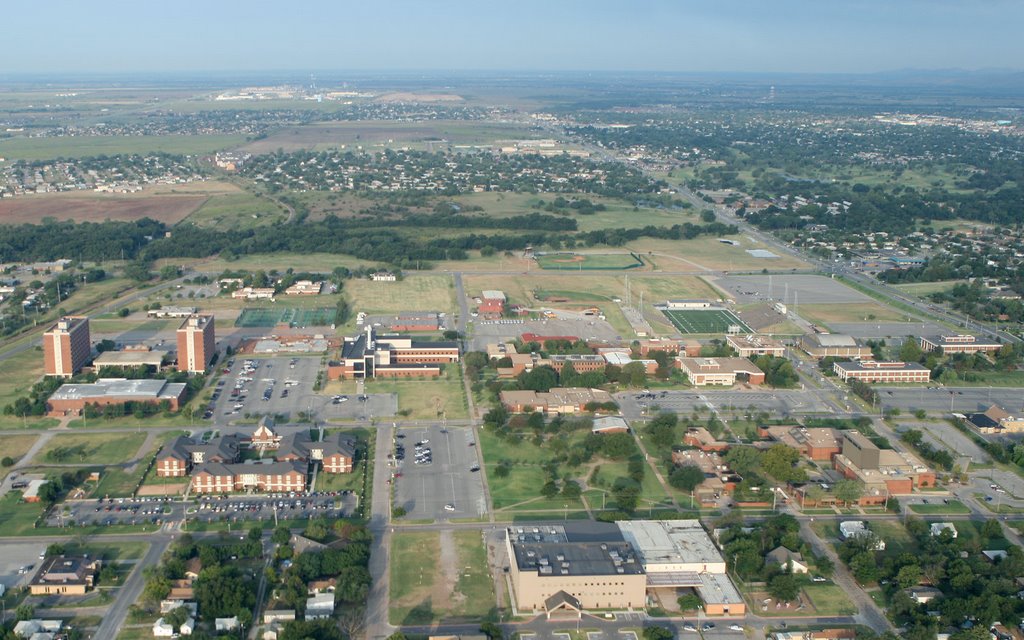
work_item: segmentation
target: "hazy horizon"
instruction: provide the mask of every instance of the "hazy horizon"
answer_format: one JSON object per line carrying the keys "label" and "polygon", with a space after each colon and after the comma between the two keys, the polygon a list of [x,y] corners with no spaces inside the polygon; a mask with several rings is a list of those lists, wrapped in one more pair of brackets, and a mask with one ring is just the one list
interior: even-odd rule
{"label": "hazy horizon", "polygon": [[205,3],[183,0],[170,8],[113,0],[86,3],[60,0],[48,3],[45,17],[24,3],[7,8],[9,29],[0,45],[0,74],[17,76],[75,74],[226,74],[285,73],[318,69],[402,73],[496,72],[515,73],[863,74],[921,71],[1018,70],[1024,51],[1016,26],[1024,22],[1024,4],[1002,0],[974,3],[938,0],[815,2],[801,0],[712,2],[573,0],[555,3],[526,0],[510,5],[481,7],[465,0],[436,3],[395,0],[382,9],[362,3],[309,2],[286,6],[265,0]]}

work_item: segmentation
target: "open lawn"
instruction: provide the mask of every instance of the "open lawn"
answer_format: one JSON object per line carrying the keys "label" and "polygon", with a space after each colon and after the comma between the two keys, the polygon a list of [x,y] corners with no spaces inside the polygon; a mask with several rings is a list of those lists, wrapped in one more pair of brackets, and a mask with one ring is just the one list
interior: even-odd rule
{"label": "open lawn", "polygon": [[[641,500],[638,509],[670,505],[669,497],[658,482],[653,470],[646,466],[641,489]],[[622,477],[628,477],[628,462],[621,462],[601,461],[594,481],[588,483],[591,487],[609,491],[617,478]],[[610,506],[613,502],[612,497],[609,493],[608,500]]]}
{"label": "open lawn", "polygon": [[[0,455],[11,458],[16,462],[21,459],[38,439],[39,435],[18,435],[14,436],[4,436],[2,450],[0,450]],[[0,476],[6,475],[8,469],[0,469]]]}
{"label": "open lawn", "polygon": [[468,417],[467,402],[464,389],[457,365],[449,365],[439,378],[435,379],[392,380],[378,379],[367,381],[365,385],[365,392],[369,394],[394,393],[398,395],[399,413],[411,419],[437,419],[443,411],[448,419]]}
{"label": "open lawn", "polygon": [[[481,121],[439,120],[416,122],[362,120],[322,122],[285,127],[263,139],[248,143],[242,149],[251,153],[269,153],[281,148],[288,152],[302,149],[322,150],[343,149],[352,151],[382,149],[396,146],[433,151],[443,151],[454,145],[490,145],[499,140],[533,138],[538,135],[530,130],[516,125]],[[284,102],[292,108],[296,108],[296,102]]]}
{"label": "open lawn", "polygon": [[345,282],[343,290],[348,297],[354,311],[374,314],[407,311],[434,311],[451,313],[456,310],[454,282],[450,276],[413,273],[396,282],[375,282],[368,279],[353,279]]}
{"label": "open lawn", "polygon": [[[350,268],[357,268],[361,266],[371,266],[375,264],[349,256],[321,253],[302,254],[287,252],[243,255],[229,261],[218,257],[195,260],[188,264],[197,270],[219,274],[225,270],[275,270],[284,271],[290,267],[299,272],[303,271],[330,274],[335,267],[342,266]],[[155,268],[168,264],[183,265],[183,258],[166,259],[155,262]]]}
{"label": "open lawn", "polygon": [[119,497],[131,495],[142,479],[146,467],[144,462],[140,462],[130,473],[123,469],[116,467],[109,467],[101,471],[100,480],[92,493],[92,497]]}
{"label": "open lawn", "polygon": [[851,602],[848,594],[841,588],[833,584],[812,584],[805,587],[803,591],[813,606],[817,615],[827,616],[850,615],[856,613],[856,606]]}
{"label": "open lawn", "polygon": [[[582,303],[601,301],[611,302],[614,297],[626,299],[625,274],[593,274],[575,275],[537,271],[524,275],[481,276],[467,275],[462,278],[467,295],[478,295],[483,289],[498,289],[503,291],[512,303],[522,304],[532,308],[540,306],[558,308],[561,303],[540,301],[534,294],[560,297]],[[629,282],[634,304],[639,301],[639,296],[643,291],[645,302],[651,304],[673,298],[718,298],[721,294],[702,279],[694,276],[666,276],[643,272],[629,272]]]}
{"label": "open lawn", "polygon": [[549,253],[538,255],[536,259],[539,267],[546,270],[578,271],[595,270],[626,270],[644,267],[644,262],[640,257],[634,254],[628,253],[567,253]]}
{"label": "open lawn", "polygon": [[155,136],[76,136],[33,138],[20,137],[0,140],[0,155],[10,160],[25,160],[30,161],[52,159],[60,157],[71,158],[105,155],[162,152],[173,154],[207,154],[215,151],[234,147],[245,141],[245,135],[177,135]]}
{"label": "open lawn", "polygon": [[[775,250],[747,236],[738,235],[727,238],[740,244],[734,245],[718,242],[718,238],[702,237],[690,240],[672,240],[652,238],[640,238],[627,244],[624,248],[640,253],[650,262],[655,270],[675,271],[698,270],[718,270],[732,272],[745,271],[777,270],[808,267],[806,263],[790,256],[778,254]],[[746,251],[757,249],[767,250],[777,254],[777,258],[755,258]]]}
{"label": "open lawn", "polygon": [[20,536],[32,532],[35,521],[41,516],[43,509],[40,503],[21,503],[21,491],[12,491],[0,498],[0,536]]}
{"label": "open lawn", "polygon": [[188,221],[200,226],[209,226],[224,230],[229,229],[249,229],[257,226],[282,223],[287,217],[287,211],[283,210],[280,205],[266,197],[262,197],[246,192],[214,195],[188,217]]}
{"label": "open lawn", "polygon": [[434,607],[443,607],[451,593],[439,593],[435,586],[435,581],[440,571],[439,563],[440,547],[439,533],[433,532],[401,532],[392,535],[390,554],[390,601],[389,620],[394,625],[427,624],[434,621]]}
{"label": "open lawn", "polygon": [[42,195],[20,198],[7,198],[0,201],[0,224],[41,223],[44,218],[52,218],[59,221],[72,220],[76,222],[133,221],[146,217],[171,225],[175,224],[188,216],[207,201],[207,196],[199,194],[185,195],[124,195],[67,193]]}
{"label": "open lawn", "polygon": [[[603,204],[606,210],[587,215],[580,215],[573,209],[566,209],[569,216],[576,220],[580,231],[614,228],[635,228],[649,225],[658,226],[670,226],[687,222],[695,222],[697,209],[670,209],[641,206],[635,207],[633,203],[621,199],[595,196],[591,194],[558,194],[567,199],[585,198],[596,204]],[[460,195],[452,200],[466,206],[481,206],[488,217],[503,218],[539,211],[548,215],[555,215],[542,210],[541,201],[552,202],[555,197],[518,193],[485,192]]]}
{"label": "open lawn", "polygon": [[455,617],[479,620],[488,615],[496,605],[493,582],[490,575],[486,548],[480,532],[473,530],[461,530],[452,533],[457,554],[457,564],[454,568],[457,573],[456,583],[445,618]]}
{"label": "open lawn", "polygon": [[901,284],[894,285],[895,288],[906,293],[922,297],[935,293],[948,291],[959,284],[965,284],[969,281],[963,280],[950,280],[948,281],[928,282]]}
{"label": "open lawn", "polygon": [[872,321],[885,322],[907,322],[907,314],[895,309],[880,304],[876,302],[864,302],[862,303],[834,304],[807,304],[801,303],[798,308],[793,309],[798,315],[813,323],[827,325],[831,322],[868,322]]}
{"label": "open lawn", "polygon": [[[30,348],[22,352],[0,361],[0,408],[12,403],[19,397],[25,396],[34,384],[43,374],[44,365],[43,360],[43,354],[41,348]],[[22,422],[19,417],[18,422]]]}
{"label": "open lawn", "polygon": [[960,501],[954,500],[950,500],[948,504],[944,503],[928,504],[914,504],[910,505],[910,509],[915,513],[928,515],[965,514],[970,513],[970,509]]}
{"label": "open lawn", "polygon": [[48,463],[60,463],[90,465],[95,464],[118,464],[128,462],[134,458],[146,437],[144,433],[98,433],[94,434],[79,433],[75,434],[56,434],[39,453],[37,461]]}

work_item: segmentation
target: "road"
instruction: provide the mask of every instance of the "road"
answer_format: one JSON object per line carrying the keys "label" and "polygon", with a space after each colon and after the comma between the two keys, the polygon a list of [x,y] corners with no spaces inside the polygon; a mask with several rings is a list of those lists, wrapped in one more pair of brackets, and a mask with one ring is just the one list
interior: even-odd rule
{"label": "road", "polygon": [[98,639],[115,638],[127,616],[129,607],[137,601],[143,590],[145,583],[143,572],[144,567],[151,566],[156,566],[172,540],[172,536],[163,535],[150,538],[150,546],[143,558],[136,564],[124,585],[119,591],[116,599],[104,615],[101,624],[93,637]]}
{"label": "road", "polygon": [[[369,528],[373,534],[369,563],[369,572],[374,578],[367,602],[365,624],[365,637],[369,639],[386,638],[396,630],[388,623],[389,593],[390,585],[389,554],[391,534],[391,486],[389,482],[392,469],[379,461],[384,457],[378,454],[378,463],[374,465],[373,487],[369,523]],[[377,427],[376,452],[391,451],[394,433],[392,427],[382,424]]]}

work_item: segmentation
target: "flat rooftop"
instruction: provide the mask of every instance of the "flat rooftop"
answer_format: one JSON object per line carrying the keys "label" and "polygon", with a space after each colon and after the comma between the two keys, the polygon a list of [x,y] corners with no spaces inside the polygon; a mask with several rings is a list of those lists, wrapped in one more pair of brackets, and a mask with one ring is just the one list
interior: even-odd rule
{"label": "flat rooftop", "polygon": [[625,542],[523,542],[513,541],[511,545],[519,571],[538,573],[543,576],[633,575],[644,574],[644,569],[632,546]]}
{"label": "flat rooftop", "polygon": [[168,353],[167,351],[151,350],[152,351],[140,350],[130,350],[128,351],[106,351],[102,353],[94,359],[94,366],[98,367],[105,366],[143,366],[147,365],[159,367]]}
{"label": "flat rooftop", "polygon": [[169,383],[164,380],[140,379],[135,380],[119,379],[99,379],[93,383],[84,383],[64,384],[51,395],[50,400],[76,400],[92,398],[108,397],[148,399],[157,398],[178,398],[184,390],[186,383]]}
{"label": "flat rooftop", "polygon": [[675,520],[653,521],[642,520],[638,521],[620,521],[618,525],[627,541],[631,542],[641,557],[649,571],[652,565],[663,564],[697,563],[703,564],[722,563],[723,558],[698,520]]}

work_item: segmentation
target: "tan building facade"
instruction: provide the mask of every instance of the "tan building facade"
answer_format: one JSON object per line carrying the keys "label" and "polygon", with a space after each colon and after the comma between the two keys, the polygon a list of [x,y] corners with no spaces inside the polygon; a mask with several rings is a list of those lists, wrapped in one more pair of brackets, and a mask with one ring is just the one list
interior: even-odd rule
{"label": "tan building facade", "polygon": [[88,317],[67,316],[61,318],[43,335],[44,371],[46,375],[70,377],[79,372],[88,362],[91,356],[91,343]]}
{"label": "tan building facade", "polygon": [[205,374],[216,351],[215,340],[214,317],[210,315],[194,315],[187,318],[177,331],[178,363],[178,370],[192,373]]}

